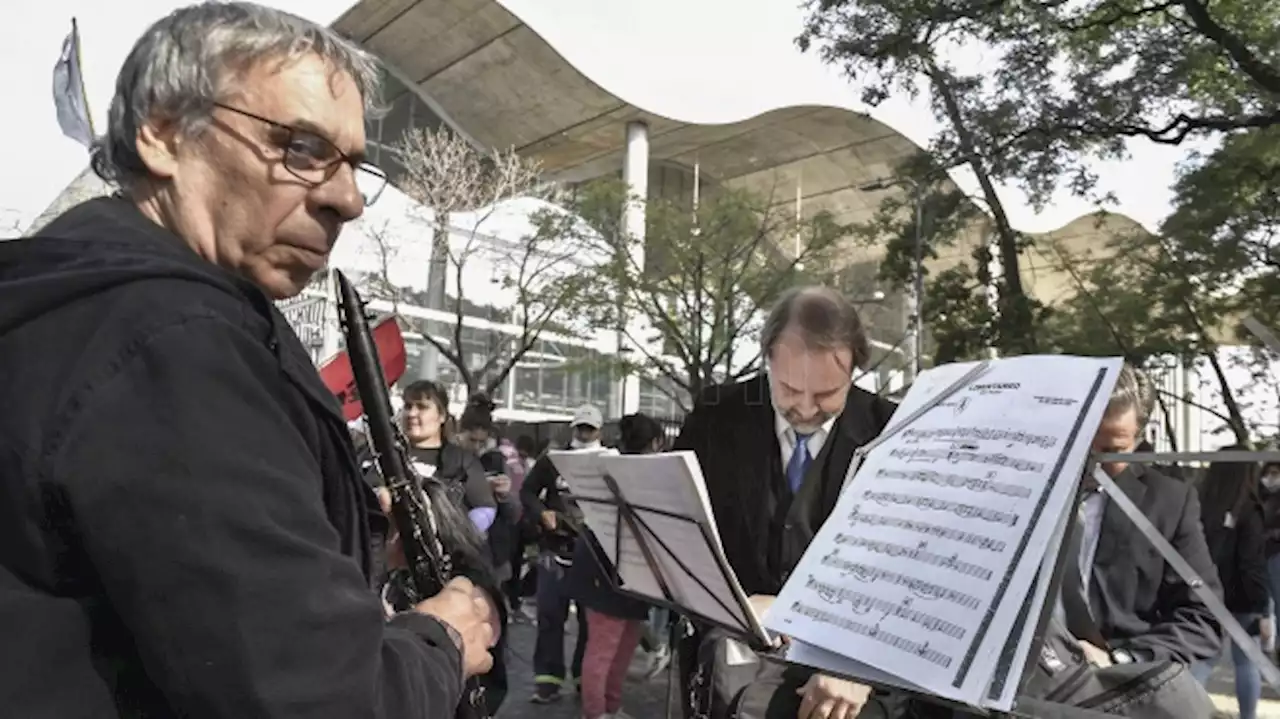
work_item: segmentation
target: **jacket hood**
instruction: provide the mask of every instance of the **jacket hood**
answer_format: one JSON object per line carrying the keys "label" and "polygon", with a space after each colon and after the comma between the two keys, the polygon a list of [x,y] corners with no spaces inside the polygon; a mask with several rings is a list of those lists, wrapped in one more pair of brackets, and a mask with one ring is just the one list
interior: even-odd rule
{"label": "jacket hood", "polygon": [[81,203],[58,217],[33,237],[0,242],[0,337],[59,308],[131,282],[156,278],[185,279],[218,287],[229,293],[266,296],[250,283],[202,259],[173,234],[149,220],[127,200],[117,197],[103,197]]}

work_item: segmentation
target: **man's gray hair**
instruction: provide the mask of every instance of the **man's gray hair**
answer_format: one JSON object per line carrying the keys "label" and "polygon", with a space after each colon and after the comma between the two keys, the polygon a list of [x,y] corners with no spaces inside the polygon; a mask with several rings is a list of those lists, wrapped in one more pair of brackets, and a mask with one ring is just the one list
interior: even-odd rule
{"label": "man's gray hair", "polygon": [[1135,410],[1139,429],[1145,428],[1150,418],[1154,408],[1155,394],[1153,385],[1146,375],[1126,362],[1121,369],[1104,414],[1105,417],[1113,418],[1130,410]]}
{"label": "man's gray hair", "polygon": [[367,111],[375,111],[379,100],[380,69],[374,57],[331,30],[291,14],[248,2],[207,2],[178,9],[149,27],[135,44],[120,70],[109,112],[107,133],[96,140],[92,152],[92,167],[100,177],[127,190],[150,174],[136,147],[137,131],[149,120],[161,119],[178,123],[178,131],[191,138],[206,129],[215,103],[222,100],[234,89],[234,83],[262,61],[289,61],[313,54],[327,61],[335,71],[349,74],[359,88]]}
{"label": "man's gray hair", "polygon": [[852,352],[853,366],[864,369],[870,357],[869,341],[856,308],[844,295],[833,289],[821,286],[807,286],[790,289],[780,297],[771,310],[762,328],[761,341],[763,354],[767,359],[786,330],[795,331],[808,347],[814,349],[848,349]]}

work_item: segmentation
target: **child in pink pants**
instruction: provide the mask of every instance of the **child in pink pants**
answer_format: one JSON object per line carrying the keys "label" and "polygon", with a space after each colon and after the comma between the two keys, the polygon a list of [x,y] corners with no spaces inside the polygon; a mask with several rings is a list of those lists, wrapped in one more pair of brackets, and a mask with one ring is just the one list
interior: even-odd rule
{"label": "child in pink pants", "polygon": [[[619,576],[589,527],[576,538],[573,562],[568,578],[569,592],[581,610],[587,612],[587,640],[584,653],[580,689],[583,719],[621,719],[622,692],[628,669],[637,648],[650,607],[645,601],[617,592]],[[665,438],[662,425],[641,413],[622,417],[619,424],[621,434],[620,449],[623,454],[641,454],[659,451],[664,446]]]}
{"label": "child in pink pants", "polygon": [[643,620],[623,618],[588,609],[588,638],[585,650],[580,688],[584,719],[598,719],[618,713],[621,709],[622,691],[627,672],[641,636]]}

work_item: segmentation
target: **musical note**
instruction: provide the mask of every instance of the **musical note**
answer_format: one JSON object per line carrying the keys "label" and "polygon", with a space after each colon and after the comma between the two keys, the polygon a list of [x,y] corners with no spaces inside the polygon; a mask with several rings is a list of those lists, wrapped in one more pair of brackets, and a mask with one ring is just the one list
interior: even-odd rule
{"label": "musical note", "polygon": [[1000,553],[1006,550],[1007,542],[979,534],[926,522],[863,512],[860,506],[855,506],[848,516],[850,523],[855,525],[859,524],[888,527],[942,538],[970,545],[984,551]]}
{"label": "musical note", "polygon": [[793,612],[817,622],[834,626],[849,632],[876,640],[888,646],[917,656],[932,664],[948,669],[954,661],[952,657],[938,650],[929,648],[925,642],[917,642],[884,630],[878,625],[868,625],[837,614],[831,611],[817,608],[796,600],[790,607]]}
{"label": "musical note", "polygon": [[953,463],[968,462],[1011,468],[1022,472],[1035,473],[1042,472],[1045,467],[1043,463],[1011,457],[1001,453],[988,453],[940,449],[925,449],[921,448],[911,449],[895,448],[890,451],[889,456],[896,459],[903,459],[909,462],[928,462],[945,461]]}
{"label": "musical note", "polygon": [[927,440],[944,441],[968,440],[989,441],[1018,444],[1045,449],[1051,449],[1058,444],[1058,438],[1044,434],[1039,434],[1017,430],[984,427],[956,426],[954,427],[918,428],[908,428],[902,433],[905,439],[917,441]]}
{"label": "musical note", "polygon": [[1017,514],[933,497],[886,492],[865,491],[862,495],[864,499],[883,505],[893,504],[909,506],[934,511],[950,512],[967,519],[976,518],[983,521],[1013,526],[1017,524],[1018,518]]}
{"label": "musical note", "polygon": [[991,570],[976,564],[959,560],[956,556],[947,557],[918,547],[910,548],[899,544],[838,533],[834,539],[837,544],[862,548],[872,552],[893,558],[901,558],[910,559],[986,581],[992,577]]}
{"label": "musical note", "polygon": [[928,600],[942,600],[970,610],[979,608],[980,600],[976,597],[954,589],[889,570],[840,558],[838,550],[833,548],[832,552],[822,558],[821,564],[841,571],[843,576],[850,577],[858,581],[869,583],[884,581],[892,585],[903,587],[916,596]]}
{"label": "musical note", "polygon": [[1021,498],[1031,497],[1031,489],[1025,486],[993,481],[992,477],[995,473],[991,472],[986,479],[975,478],[957,474],[939,472],[932,470],[899,470],[881,468],[876,471],[876,477],[920,482],[926,482],[939,486],[961,488],[976,492],[987,492]]}

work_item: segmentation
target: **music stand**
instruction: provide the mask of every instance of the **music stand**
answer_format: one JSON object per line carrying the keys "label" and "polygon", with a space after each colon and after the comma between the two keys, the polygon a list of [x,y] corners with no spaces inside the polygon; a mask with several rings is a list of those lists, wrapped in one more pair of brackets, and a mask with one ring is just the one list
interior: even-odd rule
{"label": "music stand", "polygon": [[[754,650],[767,651],[774,646],[773,640],[760,623],[746,597],[741,591],[735,593],[733,606],[726,602],[722,592],[715,591],[697,575],[672,547],[651,526],[645,514],[668,518],[695,526],[714,561],[719,574],[726,587],[731,589],[737,586],[736,576],[710,527],[696,518],[659,508],[635,504],[626,499],[614,477],[606,471],[601,477],[611,496],[606,498],[577,495],[568,495],[573,501],[611,507],[615,509],[614,558],[622,557],[624,532],[629,532],[644,558],[646,564],[661,592],[661,596],[651,596],[628,588],[622,580],[620,561],[612,562],[598,555],[594,542],[588,541],[587,546],[600,568],[613,568],[607,578],[612,589],[620,594],[667,609],[706,624],[724,629],[745,640]],[[693,586],[697,586],[730,617],[740,616],[745,620],[740,624],[731,624],[689,605],[672,587],[679,585],[669,573],[684,575]]]}

